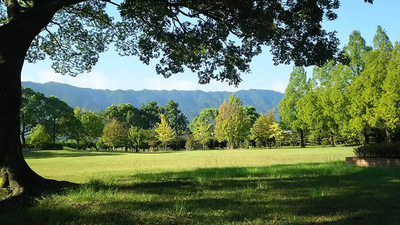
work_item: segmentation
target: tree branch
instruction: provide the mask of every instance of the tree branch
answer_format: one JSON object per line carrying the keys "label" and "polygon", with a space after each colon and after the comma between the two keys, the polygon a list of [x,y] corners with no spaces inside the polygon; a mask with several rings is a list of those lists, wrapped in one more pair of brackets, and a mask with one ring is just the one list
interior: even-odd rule
{"label": "tree branch", "polygon": [[[78,9],[76,7],[72,6],[68,7],[76,11],[80,11],[88,15],[94,19],[98,20],[105,23],[111,27],[115,30],[115,28],[113,24],[108,21],[103,19],[91,12],[86,10]],[[63,9],[69,13],[75,13],[70,11],[66,8],[67,9]]]}
{"label": "tree branch", "polygon": [[18,2],[18,0],[3,0],[7,8],[7,11],[8,17],[10,20],[16,17],[21,13],[20,8],[21,10],[21,7]]}
{"label": "tree branch", "polygon": [[[56,22],[52,21],[50,22],[56,25],[62,30],[63,30],[73,36],[76,34],[73,33],[69,30],[65,28],[60,24]],[[83,39],[81,39],[83,38],[79,38],[77,39],[83,42],[87,41]],[[47,28],[44,29],[47,30]]]}
{"label": "tree branch", "polygon": [[115,6],[120,7],[120,5],[110,0],[102,0],[100,1],[106,2]]}
{"label": "tree branch", "polygon": [[57,39],[47,27],[45,27],[45,29],[49,34],[56,42],[59,47],[64,53],[65,54],[67,55],[67,53],[64,49],[64,48],[61,44]]}

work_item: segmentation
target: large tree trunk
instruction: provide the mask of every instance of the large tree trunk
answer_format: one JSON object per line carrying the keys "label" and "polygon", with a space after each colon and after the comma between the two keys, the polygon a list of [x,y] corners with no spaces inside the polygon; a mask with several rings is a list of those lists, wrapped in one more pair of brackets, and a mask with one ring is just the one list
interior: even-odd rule
{"label": "large tree trunk", "polygon": [[334,133],[331,132],[330,135],[330,141],[331,147],[336,147],[334,136]]}
{"label": "large tree trunk", "polygon": [[361,142],[364,147],[366,145],[369,144],[369,135],[368,131],[364,130],[361,135]]}
{"label": "large tree trunk", "polygon": [[392,134],[390,130],[389,129],[385,129],[386,138],[386,142],[389,143],[393,142],[392,141]]}
{"label": "large tree trunk", "polygon": [[[1,188],[5,188],[13,196],[33,196],[38,195],[45,190],[59,184],[59,182],[48,180],[38,175],[31,169],[23,158],[20,137],[20,116],[21,90],[21,72],[26,53],[33,39],[51,19],[54,12],[46,15],[43,11],[39,13],[25,13],[16,18],[5,25],[0,27],[0,170]],[[0,203],[0,211],[5,207],[2,200]]]}
{"label": "large tree trunk", "polygon": [[305,148],[306,147],[305,144],[305,133],[303,129],[300,129],[299,132],[300,138],[300,142],[301,148]]}

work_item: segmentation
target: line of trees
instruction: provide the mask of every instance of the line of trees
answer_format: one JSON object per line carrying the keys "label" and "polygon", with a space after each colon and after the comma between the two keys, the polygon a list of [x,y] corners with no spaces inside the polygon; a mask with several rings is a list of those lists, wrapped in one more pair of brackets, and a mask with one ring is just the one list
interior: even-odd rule
{"label": "line of trees", "polygon": [[21,126],[21,142],[26,145],[25,135],[30,134],[30,143],[37,146],[56,145],[56,140],[74,140],[77,148],[92,146],[91,147],[112,149],[121,148],[137,150],[152,148],[193,149],[196,142],[203,148],[232,148],[254,146],[272,146],[277,140],[282,144],[298,144],[302,147],[309,145],[329,144],[334,147],[337,143],[349,143],[390,142],[400,140],[400,45],[398,41],[393,45],[382,28],[378,27],[372,47],[367,46],[359,31],[354,31],[350,36],[348,45],[344,47],[340,61],[331,61],[320,67],[314,68],[311,78],[307,78],[304,67],[295,67],[291,74],[285,97],[279,104],[281,119],[279,124],[274,120],[275,110],[259,115],[254,107],[246,106],[233,94],[217,108],[206,108],[188,124],[186,117],[179,109],[179,105],[170,99],[163,108],[154,101],[144,104],[139,109],[130,104],[111,105],[105,111],[93,112],[77,108],[73,109],[64,102],[53,96],[47,97],[28,88],[22,89]]}
{"label": "line of trees", "polygon": [[[271,142],[275,142],[276,138],[281,133],[278,124],[274,119],[275,115],[275,110],[268,111],[266,114],[258,114],[253,106],[244,106],[240,99],[232,93],[227,102],[225,99],[218,109],[210,108],[206,108],[201,111],[200,115],[193,118],[192,123],[189,125],[192,135],[188,138],[201,143],[203,150],[208,142],[209,148],[222,147],[235,148],[239,147],[260,146],[272,146]],[[192,140],[187,142],[188,143],[193,144]],[[189,144],[188,148],[193,148]]]}
{"label": "line of trees", "polygon": [[274,119],[276,111],[272,110],[264,114],[259,115],[253,106],[244,106],[240,99],[233,94],[220,105],[219,109],[211,108],[206,108],[188,124],[186,117],[179,109],[179,105],[170,99],[163,108],[158,106],[156,100],[143,105],[139,109],[130,104],[112,105],[105,110],[99,111],[87,111],[78,107],[74,109],[70,107],[63,101],[54,96],[46,97],[41,92],[35,92],[29,88],[22,88],[23,98],[21,113],[21,138],[25,147],[48,148],[57,149],[63,146],[56,141],[73,148],[82,149],[91,148],[112,150],[121,149],[138,151],[142,149],[154,149],[160,147],[165,150],[169,148],[177,150],[185,148],[193,149],[196,142],[201,144],[202,148],[232,148],[254,146],[271,146],[279,132],[278,124]]}
{"label": "line of trees", "polygon": [[371,47],[366,45],[365,41],[358,31],[354,31],[350,36],[348,45],[344,48],[342,64],[332,61],[321,67],[316,67],[313,71],[312,77],[308,80],[304,68],[296,67],[291,74],[285,97],[281,102],[279,106],[282,122],[287,128],[297,133],[301,141],[301,146],[305,147],[306,143],[317,144],[328,142],[334,147],[336,142],[368,144],[370,142],[390,142],[400,139],[399,131],[400,105],[400,46],[398,41],[393,45],[383,29],[379,25]]}
{"label": "line of trees", "polygon": [[[46,97],[41,92],[36,92],[26,87],[22,89],[22,101],[20,117],[21,125],[20,130],[20,134],[23,146],[27,147],[48,148],[56,149],[61,147],[56,141],[61,141],[69,146],[80,149],[89,147],[96,148],[116,149],[122,147],[126,149],[131,148],[138,150],[142,148],[153,147],[157,146],[159,141],[165,145],[173,140],[176,142],[174,148],[182,148],[185,146],[183,135],[187,133],[188,122],[183,113],[178,109],[179,105],[172,100],[168,101],[164,107],[158,106],[156,100],[143,105],[141,108],[137,108],[130,104],[126,104],[112,105],[105,110],[99,111],[87,111],[78,107],[74,109],[69,106],[63,101],[54,96]],[[170,133],[180,138],[157,138],[168,128]],[[160,123],[163,129],[158,128]]]}

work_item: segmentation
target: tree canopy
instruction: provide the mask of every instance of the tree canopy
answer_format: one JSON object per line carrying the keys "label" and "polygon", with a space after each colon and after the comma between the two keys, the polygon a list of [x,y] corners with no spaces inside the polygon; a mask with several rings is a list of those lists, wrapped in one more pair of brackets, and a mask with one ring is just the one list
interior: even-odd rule
{"label": "tree canopy", "polygon": [[156,132],[156,136],[160,142],[162,142],[164,146],[164,150],[167,150],[167,143],[174,139],[175,135],[174,131],[168,123],[166,118],[164,114],[160,114],[160,123],[156,123],[154,127],[154,131]]}
{"label": "tree canopy", "polygon": [[247,138],[249,130],[249,124],[244,111],[242,101],[235,95],[233,94],[229,96],[229,101],[224,100],[224,101],[220,106],[218,110],[218,114],[215,120],[216,121],[214,130],[215,136],[218,141],[224,141],[228,142],[230,148],[235,148],[240,146],[238,145]]}
{"label": "tree canopy", "polygon": [[[143,63],[149,64],[151,59],[158,58],[159,62],[156,66],[157,72],[167,77],[175,73],[183,72],[185,67],[198,73],[200,83],[208,83],[210,79],[225,80],[233,84],[240,83],[240,72],[249,72],[249,64],[253,56],[261,54],[261,46],[266,45],[270,46],[275,64],[294,62],[297,66],[322,65],[327,59],[332,59],[337,51],[338,40],[333,32],[325,31],[320,24],[324,20],[335,20],[337,16],[334,11],[340,5],[338,0],[318,1],[291,1],[283,2],[275,0],[251,1],[226,1],[168,0],[157,1],[151,0],[130,0],[119,3],[97,0],[59,0],[53,3],[37,0],[17,1],[10,0],[1,5],[4,9],[0,11],[3,24],[10,24],[25,14],[51,10],[54,15],[47,22],[33,40],[26,57],[29,63],[49,57],[53,62],[52,66],[55,71],[64,74],[76,75],[85,71],[90,71],[97,62],[100,54],[108,49],[111,43],[120,55],[137,55]],[[115,18],[106,11],[113,6],[119,8],[120,18]]]}

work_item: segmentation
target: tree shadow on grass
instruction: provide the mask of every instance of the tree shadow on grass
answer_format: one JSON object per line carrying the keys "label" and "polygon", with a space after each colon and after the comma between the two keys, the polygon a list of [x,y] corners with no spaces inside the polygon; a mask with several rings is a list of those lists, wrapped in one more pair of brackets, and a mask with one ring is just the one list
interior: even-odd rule
{"label": "tree shadow on grass", "polygon": [[108,156],[126,154],[164,154],[177,153],[175,152],[170,151],[148,152],[137,152],[139,153],[134,152],[112,151],[99,151],[77,150],[50,150],[52,151],[46,150],[38,150],[36,151],[30,151],[24,152],[24,158],[29,159],[42,159],[46,158],[65,157],[81,157]]}
{"label": "tree shadow on grass", "polygon": [[21,209],[19,218],[17,214],[8,214],[9,218],[14,218],[13,223],[22,224],[29,218],[34,221],[38,220],[38,224],[52,224],[61,223],[78,224],[82,223],[101,224],[230,224],[234,223],[263,224],[271,223],[286,224],[395,224],[400,221],[400,174],[398,169],[371,168],[361,168],[334,163],[326,164],[308,164],[262,167],[211,168],[192,171],[174,172],[169,172],[158,174],[143,174],[119,177],[120,181],[135,180],[139,181],[122,185],[118,183],[112,184],[106,184],[102,182],[93,182],[86,185],[95,187],[98,191],[111,189],[116,190],[116,194],[132,194],[132,196],[146,196],[142,199],[138,198],[118,198],[105,201],[98,200],[77,202],[69,206],[64,206],[35,207],[27,210]]}
{"label": "tree shadow on grass", "polygon": [[82,150],[54,150],[50,151],[44,150],[43,151],[39,150],[40,151],[36,151],[24,152],[24,158],[29,159],[42,159],[46,158],[67,157],[86,157],[105,156],[127,154],[123,152],[97,152]]}

